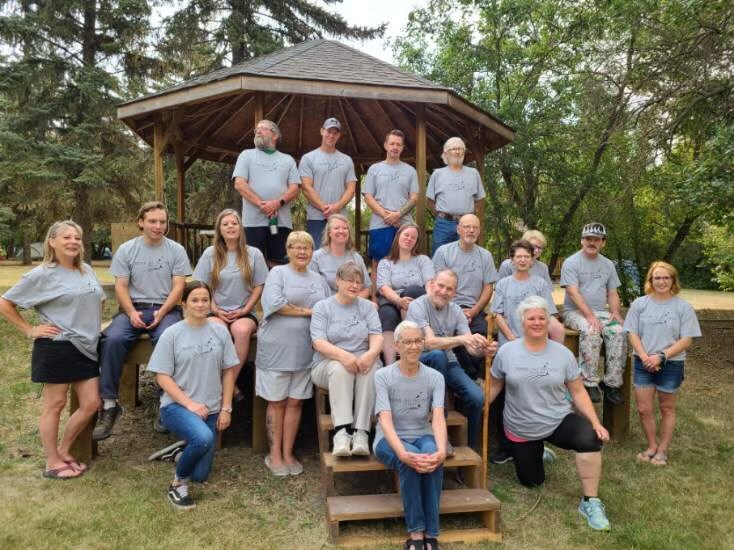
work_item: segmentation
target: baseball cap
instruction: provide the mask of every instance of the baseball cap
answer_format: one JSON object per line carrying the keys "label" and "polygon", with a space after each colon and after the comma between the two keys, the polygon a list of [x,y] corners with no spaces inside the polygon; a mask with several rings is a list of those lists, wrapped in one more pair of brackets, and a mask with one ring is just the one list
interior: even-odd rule
{"label": "baseball cap", "polygon": [[607,234],[606,229],[604,225],[600,223],[595,222],[587,224],[583,227],[581,237],[598,237],[606,240]]}
{"label": "baseball cap", "polygon": [[338,119],[334,118],[335,117],[330,117],[325,120],[322,126],[322,128],[326,129],[335,128],[339,130],[341,130],[341,124]]}

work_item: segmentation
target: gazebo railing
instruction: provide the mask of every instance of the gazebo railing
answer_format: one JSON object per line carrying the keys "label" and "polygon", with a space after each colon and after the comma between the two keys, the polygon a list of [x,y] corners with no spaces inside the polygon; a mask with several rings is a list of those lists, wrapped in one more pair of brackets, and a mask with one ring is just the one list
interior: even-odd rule
{"label": "gazebo railing", "polygon": [[181,223],[171,221],[170,224],[170,232],[169,236],[185,247],[193,266],[196,264],[206,248],[211,245],[214,233],[214,229],[213,225],[203,224]]}

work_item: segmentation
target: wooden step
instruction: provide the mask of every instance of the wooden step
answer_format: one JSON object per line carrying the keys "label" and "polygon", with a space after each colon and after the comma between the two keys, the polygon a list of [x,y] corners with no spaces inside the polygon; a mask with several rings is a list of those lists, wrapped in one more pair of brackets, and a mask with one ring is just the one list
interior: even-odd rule
{"label": "wooden step", "polygon": [[[343,496],[333,496],[326,499],[328,522],[403,517],[403,506],[400,494],[380,494],[378,495]],[[501,506],[500,501],[486,489],[458,489],[454,490],[444,490],[441,495],[440,514],[452,514],[474,512],[499,511]]]}
{"label": "wooden step", "polygon": [[[387,531],[382,527],[378,532],[371,535],[359,534],[351,534],[339,535],[334,542],[343,547],[352,547],[361,548],[372,547],[379,543],[392,544],[400,548],[407,537],[403,527],[395,532]],[[453,543],[476,544],[482,542],[502,542],[502,533],[494,532],[487,528],[446,529],[441,525],[441,532],[438,539],[440,544]]]}
{"label": "wooden step", "polygon": [[[385,465],[373,454],[367,457],[335,457],[329,451],[321,455],[324,466],[331,469],[336,473],[347,472],[380,471],[386,469]],[[455,455],[444,462],[444,467],[458,467],[479,466],[481,463],[481,457],[473,450],[469,447],[454,447]]]}
{"label": "wooden step", "polygon": [[[460,426],[464,426],[467,422],[466,418],[462,414],[455,410],[449,410],[447,414],[446,423],[447,427]],[[333,425],[330,414],[320,414],[319,419],[319,430],[329,431],[333,430]]]}

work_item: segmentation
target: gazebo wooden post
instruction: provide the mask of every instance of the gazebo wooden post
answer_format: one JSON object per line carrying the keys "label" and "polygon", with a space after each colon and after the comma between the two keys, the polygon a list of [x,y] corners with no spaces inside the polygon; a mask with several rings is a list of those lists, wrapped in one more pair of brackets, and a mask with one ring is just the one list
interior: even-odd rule
{"label": "gazebo wooden post", "polygon": [[354,201],[355,208],[354,213],[355,247],[361,254],[361,223],[362,219],[361,210],[361,187],[362,167],[361,163],[356,163],[355,166],[356,183]]}
{"label": "gazebo wooden post", "polygon": [[163,122],[160,113],[156,113],[154,120],[154,172],[155,194],[155,199],[159,201],[163,201],[164,189],[163,143],[164,133]]}
{"label": "gazebo wooden post", "polygon": [[186,247],[185,238],[185,230],[183,226],[185,223],[185,175],[186,169],[184,161],[184,150],[183,145],[180,139],[175,139],[174,146],[176,165],[176,172],[177,176],[176,181],[177,185],[176,192],[177,216],[178,223],[176,240]]}
{"label": "gazebo wooden post", "polygon": [[[415,161],[419,187],[419,191],[418,200],[416,208],[416,221],[424,235],[426,234],[425,203],[427,171],[427,143],[425,113],[425,104],[421,103],[416,103],[415,107],[416,121],[416,142]],[[429,250],[427,239],[423,239],[423,251],[421,252],[425,253]]]}
{"label": "gazebo wooden post", "polygon": [[264,97],[263,92],[254,92],[254,121],[253,128],[255,128],[258,122],[264,119]]}
{"label": "gazebo wooden post", "polygon": [[[479,173],[482,183],[486,188],[484,157],[484,151],[480,144],[475,144],[471,146],[476,165],[476,168]],[[479,218],[482,228],[485,228],[487,224],[485,218],[485,209],[486,200],[481,202],[475,214]],[[485,239],[487,234],[485,230]]]}

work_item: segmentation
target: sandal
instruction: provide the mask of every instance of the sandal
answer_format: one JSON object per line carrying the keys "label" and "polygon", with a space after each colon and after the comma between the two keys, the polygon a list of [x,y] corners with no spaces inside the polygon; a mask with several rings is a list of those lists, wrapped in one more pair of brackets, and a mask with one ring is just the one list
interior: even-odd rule
{"label": "sandal", "polygon": [[431,537],[425,537],[424,540],[424,549],[427,550],[439,550],[439,547],[437,538]]}
{"label": "sandal", "polygon": [[404,544],[403,550],[424,550],[424,540],[417,540],[408,538]]}
{"label": "sandal", "polygon": [[[60,480],[65,480],[72,479],[80,477],[84,473],[74,469],[73,467],[66,465],[68,466],[52,469],[47,469],[43,471],[43,477],[47,479]],[[76,475],[60,475],[65,472],[70,472]]]}
{"label": "sandal", "polygon": [[658,452],[650,459],[650,463],[656,466],[666,466],[668,458],[666,453]]}
{"label": "sandal", "polygon": [[652,458],[654,458],[656,454],[657,451],[652,451],[646,450],[637,454],[637,460],[644,462],[650,462]]}
{"label": "sandal", "polygon": [[75,459],[64,460],[64,462],[74,470],[78,472],[84,473],[88,471],[89,468],[87,464],[80,462]]}

